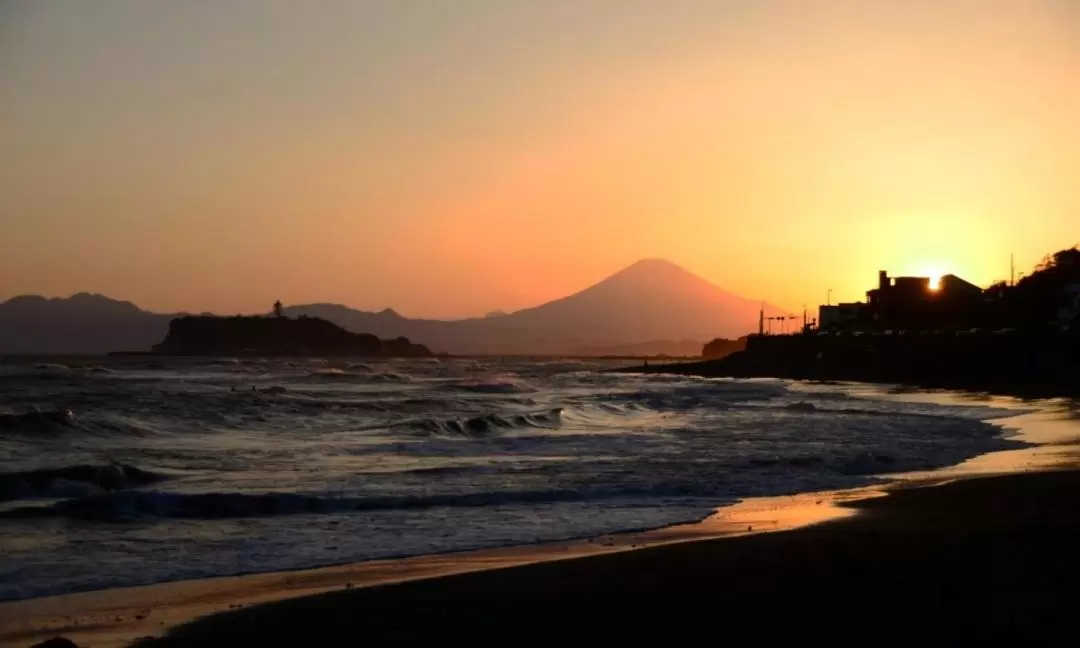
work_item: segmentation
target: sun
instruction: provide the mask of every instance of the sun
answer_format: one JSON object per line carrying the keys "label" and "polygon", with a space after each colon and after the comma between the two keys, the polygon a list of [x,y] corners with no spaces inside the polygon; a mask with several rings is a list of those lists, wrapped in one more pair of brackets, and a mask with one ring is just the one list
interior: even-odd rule
{"label": "sun", "polygon": [[929,280],[929,290],[936,291],[940,290],[942,277],[946,274],[941,264],[933,263],[930,263],[919,266],[918,276],[927,277]]}

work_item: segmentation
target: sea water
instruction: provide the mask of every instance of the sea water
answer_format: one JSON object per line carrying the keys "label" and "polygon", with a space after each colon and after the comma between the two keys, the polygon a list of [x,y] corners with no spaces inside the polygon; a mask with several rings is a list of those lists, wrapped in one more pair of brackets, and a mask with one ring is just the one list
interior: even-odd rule
{"label": "sea water", "polygon": [[601,362],[442,359],[372,362],[334,360],[101,358],[44,363],[24,361],[0,364],[0,600],[187,578],[310,567],[361,560],[576,538],[695,521],[740,498],[867,485],[884,474],[949,466],[974,456],[1022,445],[989,421],[1006,413],[985,405],[902,401],[831,385],[768,380],[715,380],[606,372],[615,365]]}

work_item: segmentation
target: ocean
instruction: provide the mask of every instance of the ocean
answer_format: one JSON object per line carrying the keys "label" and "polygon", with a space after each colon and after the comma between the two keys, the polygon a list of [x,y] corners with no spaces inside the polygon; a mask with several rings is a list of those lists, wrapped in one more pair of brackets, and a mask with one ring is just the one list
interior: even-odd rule
{"label": "ocean", "polygon": [[7,362],[0,365],[0,600],[182,579],[311,567],[373,559],[578,538],[700,520],[719,507],[742,498],[862,486],[896,473],[950,466],[977,455],[1024,445],[992,420],[1016,413],[977,402],[915,399],[845,385],[769,380],[714,380],[605,372],[619,362],[436,359],[364,362],[316,359],[171,359],[140,357]]}

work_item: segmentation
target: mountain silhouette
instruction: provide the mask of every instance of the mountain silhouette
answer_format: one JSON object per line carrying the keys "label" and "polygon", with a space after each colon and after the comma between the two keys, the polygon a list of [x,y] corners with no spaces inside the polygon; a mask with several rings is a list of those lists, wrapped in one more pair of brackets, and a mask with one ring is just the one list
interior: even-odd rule
{"label": "mountain silhouette", "polygon": [[[734,295],[666,260],[641,260],[594,285],[566,297],[512,313],[453,321],[405,318],[390,308],[377,312],[360,311],[338,304],[303,304],[283,309],[288,316],[306,315],[323,318],[353,332],[372,334],[385,339],[404,336],[435,351],[459,354],[589,354],[620,347],[638,347],[647,342],[678,341],[684,348],[720,337],[735,338],[757,330],[761,302]],[[173,315],[147,312],[130,303],[83,292],[66,299],[48,299],[37,296],[20,296],[0,304],[0,353],[97,353],[148,350],[164,338]],[[766,316],[783,313],[779,308],[765,304]]]}
{"label": "mountain silhouette", "polygon": [[[757,327],[761,304],[732,294],[666,260],[649,259],[640,261],[593,286],[575,294],[538,307],[517,312],[511,316],[532,326],[568,332],[589,331],[590,337],[599,334],[598,339],[621,344],[657,339],[686,339],[706,341],[718,336],[738,336],[754,331]],[[767,305],[768,315],[780,310]]]}
{"label": "mountain silhouette", "polygon": [[[370,332],[381,337],[402,335],[421,342],[435,350],[466,354],[573,354],[588,350],[631,345],[660,340],[694,341],[698,348],[707,341],[719,337],[735,338],[757,330],[761,302],[746,299],[728,292],[666,260],[649,259],[639,261],[596,284],[572,295],[538,306],[499,316],[451,321],[407,319],[390,310],[374,313],[359,311],[335,304],[311,304],[292,307],[287,312],[322,317],[351,330]],[[766,316],[783,314],[781,309],[765,303]]]}
{"label": "mountain silhouette", "polygon": [[98,294],[80,293],[67,298],[46,298],[34,295],[18,296],[0,304],[0,354],[98,354],[121,350],[147,350],[163,338],[174,315],[155,314],[142,310],[130,302],[114,300]]}

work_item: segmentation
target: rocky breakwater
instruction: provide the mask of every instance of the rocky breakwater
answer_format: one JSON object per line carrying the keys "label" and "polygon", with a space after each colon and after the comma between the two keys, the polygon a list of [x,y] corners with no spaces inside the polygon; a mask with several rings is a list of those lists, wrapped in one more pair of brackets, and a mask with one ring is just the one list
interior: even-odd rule
{"label": "rocky breakwater", "polygon": [[384,341],[373,335],[353,333],[323,319],[303,316],[298,318],[249,316],[227,317],[205,316],[186,316],[172,319],[166,339],[153,347],[154,353],[162,355],[194,356],[351,356],[374,357],[428,357],[432,355],[426,347],[402,337]]}

